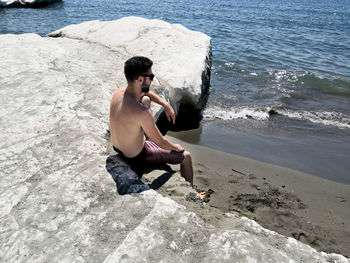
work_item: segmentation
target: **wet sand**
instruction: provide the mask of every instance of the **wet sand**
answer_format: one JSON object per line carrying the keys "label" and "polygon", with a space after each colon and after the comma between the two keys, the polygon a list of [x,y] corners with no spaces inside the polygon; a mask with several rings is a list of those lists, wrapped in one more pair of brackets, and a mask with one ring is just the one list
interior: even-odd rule
{"label": "wet sand", "polygon": [[[243,216],[253,219],[266,228],[287,236],[293,237],[313,247],[319,251],[330,253],[338,253],[350,258],[350,185],[334,182],[284,167],[268,164],[243,157],[218,151],[202,146],[190,144],[175,138],[169,137],[171,141],[182,144],[185,149],[192,153],[195,176],[194,183],[197,189],[206,191],[211,190],[209,201],[206,206],[224,213],[227,212],[238,213]],[[162,194],[168,195],[185,205],[191,203],[191,199],[177,194],[175,187],[172,191],[163,186]],[[198,211],[205,218],[205,212]],[[178,169],[175,165],[172,169]]]}

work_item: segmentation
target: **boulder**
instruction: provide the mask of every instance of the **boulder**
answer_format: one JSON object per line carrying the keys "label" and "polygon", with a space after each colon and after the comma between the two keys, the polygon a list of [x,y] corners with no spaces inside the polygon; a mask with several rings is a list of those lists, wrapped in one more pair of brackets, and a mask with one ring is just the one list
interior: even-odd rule
{"label": "boulder", "polygon": [[158,20],[149,20],[137,17],[127,17],[122,19],[108,22],[92,21],[76,25],[71,25],[47,35],[50,37],[63,37],[71,39],[76,39],[104,46],[119,55],[122,62],[128,58],[137,55],[143,55],[152,59],[154,63],[153,70],[156,76],[156,78],[153,84],[153,88],[163,93],[164,97],[169,100],[177,114],[181,104],[189,105],[194,109],[203,109],[209,95],[211,60],[211,41],[208,36],[200,32],[192,31],[179,24],[170,24],[164,21]]}
{"label": "boulder", "polygon": [[0,7],[38,7],[47,5],[58,2],[60,2],[63,0],[0,0]]}
{"label": "boulder", "polygon": [[[186,94],[199,106],[201,95],[196,93],[207,67],[209,39],[202,34],[187,30],[181,26],[135,18],[128,18],[120,21],[84,23],[52,34],[61,38],[41,37],[35,34],[9,35],[0,35],[0,162],[0,262],[159,262],[275,262],[349,262],[342,255],[319,252],[302,243],[263,228],[253,221],[233,214],[223,214],[196,203],[190,208],[162,195],[162,189],[170,190],[182,200],[193,191],[177,172],[170,177],[161,170],[153,171],[147,177],[154,181],[167,177],[167,183],[157,191],[148,190],[138,194],[118,195],[113,179],[106,169],[106,159],[113,154],[107,131],[110,99],[114,90],[125,84],[122,68],[124,61],[132,55],[140,54],[149,56],[154,59],[158,86],[175,103],[182,99],[176,94]],[[171,63],[165,59],[175,55],[183,60],[188,55],[187,49],[175,49],[173,54],[170,47],[177,47],[177,39],[181,42],[193,34],[208,41],[204,49],[197,41],[198,50],[203,51],[202,61],[196,60],[181,66],[175,58]],[[142,35],[116,26],[127,22],[132,24],[145,21]],[[168,43],[168,57],[163,58],[156,56],[165,45],[156,43]],[[196,213],[200,210],[213,215],[211,220],[205,220]],[[178,38],[164,36],[153,38],[158,30]],[[77,31],[75,37],[69,37],[69,30]],[[146,26],[156,22],[160,27]],[[114,44],[114,39],[119,39],[120,46]],[[144,51],[139,47],[146,40]],[[151,38],[155,42],[151,49]],[[165,92],[168,87],[174,91]]]}

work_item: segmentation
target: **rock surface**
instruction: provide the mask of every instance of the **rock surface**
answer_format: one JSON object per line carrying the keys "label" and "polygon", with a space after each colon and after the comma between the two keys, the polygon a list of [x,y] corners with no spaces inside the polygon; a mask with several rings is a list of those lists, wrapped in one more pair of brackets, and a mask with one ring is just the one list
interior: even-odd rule
{"label": "rock surface", "polygon": [[35,7],[47,5],[57,2],[61,2],[63,0],[0,0],[0,7]]}
{"label": "rock surface", "polygon": [[[129,56],[140,53],[140,43],[154,42],[154,46],[146,45],[144,55],[158,54],[159,50],[153,50],[156,46],[161,47],[164,40],[153,38],[158,30],[176,35],[178,39],[170,38],[169,46],[177,47],[176,40],[182,41],[192,34],[208,39],[202,34],[189,31],[180,26],[169,25],[167,30],[156,27],[147,28],[149,21],[137,18],[130,18],[119,21],[107,22],[92,22],[70,27],[82,34],[74,37],[44,38],[34,34],[12,35],[0,35],[0,154],[0,262],[155,262],[161,259],[166,262],[349,262],[342,255],[320,253],[307,245],[262,228],[253,221],[230,214],[223,215],[193,202],[191,209],[167,197],[161,195],[162,191],[173,191],[178,200],[183,200],[191,190],[178,174],[173,174],[159,191],[149,190],[139,194],[117,196],[114,181],[105,168],[106,159],[112,152],[107,134],[109,102],[114,89],[125,84],[122,69],[123,63]],[[165,82],[180,94],[187,94],[186,87],[193,91],[202,78],[205,70],[208,45],[200,63],[184,64],[180,68],[170,66],[178,60],[170,62],[155,55],[155,72],[159,77],[155,84]],[[115,26],[128,22],[144,21],[144,34],[136,35],[132,32],[119,32]],[[169,58],[176,52],[177,57],[187,57],[187,50],[165,51]],[[202,209],[217,219],[212,221],[204,220],[197,212]],[[153,180],[163,175],[164,171],[158,170],[147,175],[147,180]],[[114,45],[113,39],[125,39],[120,45]],[[179,79],[185,72],[192,72],[192,82],[186,74]],[[175,104],[180,99],[175,95],[170,96]],[[159,84],[158,88],[162,93],[166,87]],[[166,23],[155,21],[165,27]],[[68,30],[60,31],[63,36]],[[204,49],[198,43],[198,50]]]}
{"label": "rock surface", "polygon": [[91,21],[77,25],[71,25],[47,35],[53,37],[63,37],[71,39],[77,39],[86,41],[104,46],[120,55],[122,59],[137,55],[143,55],[152,59],[154,63],[153,71],[156,75],[156,80],[154,84],[166,89],[165,96],[171,103],[176,113],[181,103],[193,105],[196,108],[202,108],[207,100],[209,88],[211,61],[211,41],[209,37],[202,33],[189,30],[178,24],[172,24],[159,20],[149,20],[137,17],[129,17],[118,20],[109,22]]}

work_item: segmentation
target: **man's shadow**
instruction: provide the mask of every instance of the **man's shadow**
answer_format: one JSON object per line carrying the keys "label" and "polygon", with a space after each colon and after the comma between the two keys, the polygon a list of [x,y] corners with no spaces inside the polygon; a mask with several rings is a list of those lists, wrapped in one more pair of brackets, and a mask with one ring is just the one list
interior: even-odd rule
{"label": "man's shadow", "polygon": [[[155,165],[149,166],[141,170],[137,173],[133,171],[127,163],[117,154],[106,157],[106,169],[111,175],[116,184],[118,193],[121,195],[133,193],[139,193],[148,190],[152,189],[157,190],[167,182],[175,172],[171,168],[170,166],[165,164],[159,165]],[[146,184],[141,181],[142,175],[150,172],[157,169],[160,170],[164,170],[165,172],[157,178],[153,180],[152,184]]]}
{"label": "man's shadow", "polygon": [[138,176],[142,176],[144,174],[151,172],[154,170],[163,170],[164,172],[164,173],[155,179],[154,179],[150,185],[151,189],[157,190],[158,189],[166,183],[172,176],[175,172],[169,165],[165,164],[161,165],[156,165],[148,167],[143,174]]}

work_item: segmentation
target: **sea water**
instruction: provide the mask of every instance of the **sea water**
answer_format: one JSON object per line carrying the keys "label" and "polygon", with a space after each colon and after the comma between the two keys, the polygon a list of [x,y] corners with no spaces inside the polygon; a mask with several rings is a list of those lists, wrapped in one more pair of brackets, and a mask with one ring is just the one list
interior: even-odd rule
{"label": "sea water", "polygon": [[[136,0],[132,1],[102,0],[90,1],[66,0],[61,3],[54,4],[40,9],[0,8],[0,34],[13,33],[17,34],[33,32],[43,36],[48,33],[65,26],[90,20],[112,20],[132,15],[155,19],[160,19],[173,23],[179,23],[193,30],[204,32],[212,38],[213,52],[213,61],[210,96],[200,129],[188,135],[181,135],[184,139],[218,149],[268,162],[286,166],[343,183],[350,183],[350,0],[298,0],[294,1],[268,0],[261,1],[215,0],[172,1]],[[271,116],[272,111],[279,113]]]}

